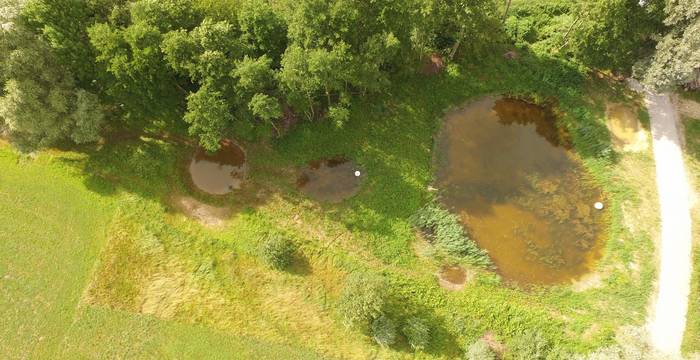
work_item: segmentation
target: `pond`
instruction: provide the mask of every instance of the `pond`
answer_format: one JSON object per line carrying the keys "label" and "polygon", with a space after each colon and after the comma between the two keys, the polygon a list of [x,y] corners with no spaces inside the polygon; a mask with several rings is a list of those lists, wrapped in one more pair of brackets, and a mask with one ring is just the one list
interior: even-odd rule
{"label": "pond", "polygon": [[305,168],[301,169],[297,181],[297,188],[312,199],[333,203],[337,203],[356,194],[359,189],[361,179],[364,175],[355,164],[342,156],[331,158],[311,161]]}
{"label": "pond", "polygon": [[441,200],[446,207],[458,215],[471,237],[483,248],[487,250],[504,279],[521,284],[551,284],[572,281],[590,271],[595,261],[600,257],[605,210],[594,209],[594,203],[604,200],[601,191],[594,186],[571,151],[566,133],[557,129],[555,115],[548,109],[519,100],[510,98],[486,97],[449,114],[437,139],[436,184],[441,192]]}
{"label": "pond", "polygon": [[189,172],[194,186],[198,189],[209,194],[218,195],[224,195],[236,189],[240,189],[246,170],[246,157],[244,152],[238,145],[231,141],[223,141],[220,149],[215,153],[209,153],[201,149],[196,151],[189,165]]}

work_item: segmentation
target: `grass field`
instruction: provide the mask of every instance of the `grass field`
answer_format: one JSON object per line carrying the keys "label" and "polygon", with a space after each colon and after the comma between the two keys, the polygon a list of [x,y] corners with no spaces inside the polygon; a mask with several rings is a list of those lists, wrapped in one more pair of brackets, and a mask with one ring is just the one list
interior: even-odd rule
{"label": "grass field", "polygon": [[[4,239],[0,254],[2,278],[2,318],[9,319],[0,339],[0,353],[15,358],[34,355],[97,358],[125,357],[132,358],[187,357],[206,352],[210,358],[255,356],[288,357],[403,358],[414,356],[404,338],[391,348],[381,348],[360,332],[343,327],[335,307],[346,276],[356,270],[380,275],[389,282],[387,314],[400,324],[408,317],[419,316],[430,325],[432,341],[419,358],[452,358],[461,356],[466,345],[489,332],[506,347],[526,331],[536,329],[550,348],[579,353],[610,343],[620,324],[642,325],[654,275],[654,238],[658,225],[655,197],[653,160],[649,152],[619,155],[612,152],[604,121],[604,99],[611,98],[637,105],[637,100],[611,84],[584,77],[577,68],[557,60],[526,55],[516,62],[487,59],[483,64],[451,65],[441,77],[406,76],[383,95],[354,104],[351,120],[341,129],[327,122],[303,123],[282,139],[260,144],[246,143],[251,179],[243,191],[217,199],[188,190],[182,165],[193,150],[187,146],[146,138],[80,149],[82,153],[43,151],[36,160],[18,158],[4,145],[0,151],[0,200],[3,204],[0,231]],[[522,290],[506,286],[493,274],[473,267],[476,278],[463,292],[447,292],[436,285],[434,274],[443,261],[413,250],[421,245],[407,219],[429,198],[433,137],[446,110],[473,97],[500,92],[554,104],[592,178],[607,191],[610,229],[603,259],[586,283]],[[341,154],[355,160],[367,176],[358,195],[338,205],[314,203],[294,188],[296,167],[310,160]],[[222,229],[205,228],[172,208],[172,194],[187,194],[208,202],[231,207],[234,214]],[[290,271],[271,271],[258,260],[257,249],[262,238],[270,232],[286,234],[300,248]]]}
{"label": "grass field", "polygon": [[[688,354],[695,353],[700,353],[700,247],[698,242],[700,239],[700,208],[697,201],[691,209],[693,231],[694,247],[693,253],[694,259],[693,266],[694,264],[689,303],[686,331],[684,338],[683,347],[684,352]],[[686,161],[687,167],[692,186],[696,189],[696,196],[700,183],[700,119],[696,119],[684,118]]]}
{"label": "grass field", "polygon": [[0,353],[4,359],[39,358],[168,358],[179,357],[194,358],[212,354],[230,358],[283,357],[312,358],[312,353],[214,331],[203,327],[162,321],[156,318],[81,304],[81,299],[106,238],[106,227],[114,213],[117,194],[106,195],[90,190],[86,185],[86,177],[71,164],[85,162],[85,156],[74,153],[44,152],[35,160],[19,157],[4,144],[0,144],[0,201],[3,205],[0,209],[0,283],[0,315],[3,325],[0,329]]}

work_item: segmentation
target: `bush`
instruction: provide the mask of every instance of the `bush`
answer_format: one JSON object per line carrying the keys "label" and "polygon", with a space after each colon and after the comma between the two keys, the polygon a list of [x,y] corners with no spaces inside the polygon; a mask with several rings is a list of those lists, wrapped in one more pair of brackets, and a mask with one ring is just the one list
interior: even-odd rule
{"label": "bush", "polygon": [[425,349],[428,345],[430,341],[430,329],[421,318],[408,318],[401,330],[403,334],[407,339],[409,344],[414,350],[419,351]]}
{"label": "bush", "polygon": [[372,322],[371,327],[371,331],[372,337],[380,346],[385,347],[389,346],[395,343],[397,334],[396,327],[395,323],[388,317],[386,315],[382,314]]}
{"label": "bush", "polygon": [[450,254],[466,257],[473,265],[489,266],[491,262],[486,251],[478,247],[476,243],[467,237],[462,226],[459,222],[458,217],[444,209],[434,201],[428,204],[417,211],[411,219],[414,225],[419,228],[430,242],[443,249]]}
{"label": "bush", "polygon": [[547,341],[542,335],[542,334],[536,331],[527,331],[515,337],[510,343],[510,350],[511,358],[521,360],[543,360],[547,359],[552,346]]}
{"label": "bush", "polygon": [[292,241],[286,238],[278,235],[274,235],[268,237],[262,244],[260,254],[263,262],[273,269],[281,270],[286,268],[291,264],[293,255],[296,249]]}
{"label": "bush", "polygon": [[386,286],[382,278],[365,274],[357,273],[353,273],[348,278],[339,300],[338,309],[343,319],[345,326],[366,329],[371,321],[380,317],[385,300],[383,296]]}
{"label": "bush", "polygon": [[479,339],[467,347],[465,358],[468,360],[497,360],[496,355],[494,352],[484,340]]}

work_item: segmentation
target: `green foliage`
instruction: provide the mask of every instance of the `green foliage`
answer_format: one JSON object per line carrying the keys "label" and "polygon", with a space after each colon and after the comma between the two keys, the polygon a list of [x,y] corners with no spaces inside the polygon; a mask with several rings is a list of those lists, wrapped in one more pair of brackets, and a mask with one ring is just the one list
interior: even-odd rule
{"label": "green foliage", "polygon": [[97,140],[104,121],[104,115],[97,96],[85,90],[76,87],[71,73],[59,63],[52,49],[41,40],[35,38],[21,27],[17,26],[3,34],[3,47],[6,51],[0,52],[0,70],[5,77],[2,91],[0,93],[0,122],[8,132],[13,143],[23,150],[29,150],[54,145],[61,141],[70,139],[78,144]]}
{"label": "green foliage", "polygon": [[466,350],[465,357],[466,360],[496,360],[497,358],[495,353],[485,341],[480,339],[473,343],[468,345]]}
{"label": "green foliage", "polygon": [[279,235],[270,235],[261,243],[260,255],[264,263],[273,269],[282,270],[291,265],[294,253],[296,250],[294,243],[286,237]]}
{"label": "green foliage", "polygon": [[187,99],[187,112],[183,119],[190,125],[189,130],[190,135],[198,136],[200,145],[209,151],[217,151],[220,147],[220,142],[224,135],[226,130],[233,120],[233,117],[229,111],[228,105],[220,92],[213,90],[207,84],[194,93],[189,95]]}
{"label": "green foliage", "polygon": [[487,266],[491,264],[487,252],[477,246],[466,234],[456,215],[453,214],[443,208],[435,201],[431,201],[415,213],[412,217],[412,223],[426,236],[429,241],[450,254],[464,257],[473,264],[483,266]]}
{"label": "green foliage", "polygon": [[396,326],[393,320],[384,314],[382,314],[377,318],[372,321],[371,326],[371,333],[372,337],[377,344],[383,347],[387,347],[392,345],[396,342],[396,338],[397,334]]}
{"label": "green foliage", "polygon": [[661,31],[662,27],[661,19],[664,6],[664,0],[657,0],[645,1],[643,5],[636,0],[592,1],[581,1],[574,10],[575,18],[573,24],[572,39],[569,43],[569,48],[576,58],[594,68],[609,69],[627,74],[631,72],[634,63],[651,52],[655,43],[654,37]]}
{"label": "green foliage", "polygon": [[420,318],[416,317],[412,317],[405,320],[403,327],[401,329],[402,334],[405,336],[410,346],[416,351],[422,351],[429,345],[431,337],[429,326]]}
{"label": "green foliage", "polygon": [[552,349],[551,345],[539,331],[535,330],[527,330],[519,334],[518,334],[508,343],[509,347],[509,353],[511,358],[519,360],[544,360],[549,358],[549,354]]}
{"label": "green foliage", "polygon": [[343,319],[344,326],[357,328],[364,331],[373,321],[381,316],[385,301],[385,293],[387,285],[384,280],[376,275],[355,272],[350,274],[346,281],[339,300],[337,308]]}
{"label": "green foliage", "polygon": [[85,87],[90,86],[92,80],[98,76],[98,70],[94,63],[95,56],[88,40],[87,27],[100,17],[99,7],[95,2],[74,0],[28,0],[22,11],[22,18],[29,28],[42,35],[43,40],[53,49],[60,64],[74,74],[80,86]]}
{"label": "green foliage", "polygon": [[504,29],[509,38],[513,42],[519,47],[524,47],[531,46],[536,52],[547,52],[562,45],[564,42],[562,29],[566,27],[572,20],[571,12],[572,8],[571,2],[563,0],[555,0],[551,1],[532,1],[518,2],[514,3],[504,23]]}
{"label": "green foliage", "polygon": [[282,110],[278,100],[268,95],[258,93],[253,96],[248,106],[253,115],[269,123],[274,125],[274,121],[282,117]]}
{"label": "green foliage", "polygon": [[685,136],[687,149],[691,156],[692,156],[696,159],[700,160],[700,119],[687,119],[684,124]]}
{"label": "green foliage", "polygon": [[273,9],[270,2],[265,0],[244,0],[239,2],[239,9],[237,18],[241,33],[241,41],[249,48],[251,52],[257,56],[265,55],[274,61],[275,64],[279,64],[279,61],[287,45],[287,26],[281,14]]}
{"label": "green foliage", "polygon": [[672,1],[666,7],[666,18],[664,22],[669,29],[667,33],[658,43],[654,54],[648,59],[637,64],[636,71],[637,75],[643,78],[643,82],[653,88],[663,90],[690,83],[696,88],[700,85],[700,31],[700,9],[694,1]]}
{"label": "green foliage", "polygon": [[173,74],[168,69],[161,53],[160,46],[163,37],[158,28],[147,23],[135,23],[125,28],[118,27],[107,23],[97,23],[88,29],[90,42],[97,52],[96,61],[106,69],[104,84],[106,94],[129,114],[134,118],[143,121],[152,116],[167,116],[172,117],[174,112],[178,113],[180,99],[177,95]]}

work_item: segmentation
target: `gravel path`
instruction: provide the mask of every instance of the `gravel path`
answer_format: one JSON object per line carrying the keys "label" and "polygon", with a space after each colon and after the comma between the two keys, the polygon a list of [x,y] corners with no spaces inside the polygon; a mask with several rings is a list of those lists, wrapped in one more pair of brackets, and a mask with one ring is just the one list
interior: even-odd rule
{"label": "gravel path", "polygon": [[648,327],[653,347],[664,353],[674,355],[679,354],[685,328],[691,273],[691,249],[690,193],[681,149],[678,125],[679,118],[675,108],[667,94],[658,94],[644,90],[636,82],[632,82],[631,87],[645,95],[645,102],[651,118],[651,128],[656,169],[656,179],[660,203],[662,227],[661,242],[659,251],[660,265],[656,296],[653,309],[648,318]]}

